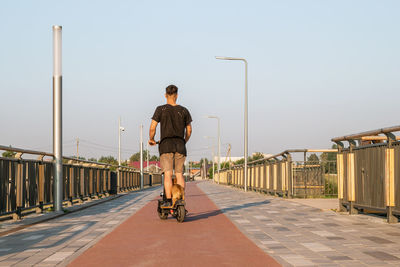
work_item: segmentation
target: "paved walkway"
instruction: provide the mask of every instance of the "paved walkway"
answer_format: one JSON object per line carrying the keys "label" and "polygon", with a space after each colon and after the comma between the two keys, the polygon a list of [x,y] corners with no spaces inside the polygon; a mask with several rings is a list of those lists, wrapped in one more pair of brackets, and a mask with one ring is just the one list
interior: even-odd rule
{"label": "paved walkway", "polygon": [[384,219],[365,215],[350,216],[336,213],[332,211],[325,211],[306,205],[302,205],[293,201],[264,195],[252,192],[246,192],[226,186],[216,185],[208,182],[198,184],[201,188],[246,236],[252,239],[256,244],[280,263],[285,266],[385,266],[389,265],[400,266],[400,224],[388,225]]}
{"label": "paved walkway", "polygon": [[381,218],[364,215],[349,216],[287,200],[252,192],[245,192],[228,186],[216,185],[211,182],[190,183],[188,187],[188,209],[190,213],[186,222],[179,224],[172,217],[166,221],[159,220],[155,211],[156,201],[154,201],[161,189],[153,188],[139,192],[134,192],[113,200],[33,226],[0,238],[0,266],[58,266],[103,265],[139,265],[188,266],[218,265],[273,266],[274,260],[285,266],[400,266],[400,224],[389,225]]}
{"label": "paved walkway", "polygon": [[157,196],[160,191],[160,187],[157,188],[151,188],[143,191],[133,192],[121,197],[77,212],[68,214],[53,220],[28,227],[23,230],[4,236],[0,237],[0,266],[54,266],[59,264],[64,265],[88,248],[92,246],[121,223]]}
{"label": "paved walkway", "polygon": [[187,197],[187,208],[190,212],[184,223],[179,223],[171,216],[166,220],[160,220],[156,212],[157,201],[153,200],[136,214],[128,219],[110,234],[84,253],[77,259],[70,266],[168,266],[281,266],[271,258],[239,231],[220,211],[210,199],[193,183],[188,183],[186,191]]}

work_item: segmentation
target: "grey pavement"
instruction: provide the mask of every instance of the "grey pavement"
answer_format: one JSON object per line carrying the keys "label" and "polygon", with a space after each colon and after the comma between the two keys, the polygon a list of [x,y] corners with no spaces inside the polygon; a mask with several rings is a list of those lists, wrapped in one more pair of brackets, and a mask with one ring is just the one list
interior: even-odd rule
{"label": "grey pavement", "polygon": [[[207,181],[197,184],[232,222],[248,237],[264,251],[285,266],[400,266],[400,224],[388,225],[384,218],[362,215],[353,216],[336,213],[330,210],[318,208],[324,201],[317,205],[284,199],[253,192],[247,192],[227,186],[219,185]],[[160,193],[161,188],[157,187],[141,191],[132,192],[121,197],[42,223],[24,229],[0,238],[0,266],[65,266],[140,209]]]}
{"label": "grey pavement", "polygon": [[368,215],[347,215],[328,210],[324,210],[297,202],[254,192],[246,192],[229,186],[217,185],[208,181],[197,184],[222,211],[240,230],[263,250],[284,266],[400,266],[400,224],[387,224],[384,218],[375,217]]}
{"label": "grey pavement", "polygon": [[120,224],[156,197],[160,192],[160,186],[140,191],[135,191],[118,198],[72,213],[57,218],[49,221],[30,226],[24,229],[8,235],[0,237],[0,266],[64,266],[77,257],[84,251],[114,229]]}

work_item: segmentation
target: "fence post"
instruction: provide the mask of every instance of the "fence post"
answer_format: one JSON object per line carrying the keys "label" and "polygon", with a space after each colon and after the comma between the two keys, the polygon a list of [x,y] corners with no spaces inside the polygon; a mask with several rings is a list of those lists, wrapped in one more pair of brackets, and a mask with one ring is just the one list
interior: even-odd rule
{"label": "fence post", "polygon": [[398,221],[397,217],[394,216],[392,212],[393,212],[393,208],[395,205],[395,197],[394,170],[394,150],[395,149],[391,148],[391,144],[389,142],[389,146],[390,147],[385,150],[385,181],[384,179],[385,184],[384,188],[385,196],[385,201],[387,216],[387,222],[390,223],[397,223]]}
{"label": "fence post", "polygon": [[355,168],[354,163],[355,165],[354,158],[354,152],[350,151],[347,156],[347,187],[349,206],[349,213],[352,214],[357,214],[358,210],[354,208],[355,196]]}
{"label": "fence post", "polygon": [[344,155],[341,147],[339,145],[339,151],[337,155],[337,178],[338,190],[339,212],[343,212],[346,211],[346,210],[343,204],[344,200],[343,202],[344,194],[343,196],[344,188],[344,159],[343,157]]}
{"label": "fence post", "polygon": [[292,159],[290,154],[288,154],[287,157],[287,170],[288,188],[288,198],[293,198],[293,181],[292,164]]}
{"label": "fence post", "polygon": [[44,194],[44,169],[45,167],[43,162],[42,160],[39,164],[38,169],[39,169],[38,186],[38,199],[39,205],[37,209],[36,207],[36,213],[41,213],[43,212]]}
{"label": "fence post", "polygon": [[277,193],[276,190],[277,192],[277,164],[279,163],[275,162],[273,164],[273,191],[274,191],[273,193],[276,197]]}
{"label": "fence post", "polygon": [[16,177],[15,182],[16,180],[16,211],[13,215],[13,219],[16,220],[17,220],[21,219],[22,215],[23,195],[23,164],[20,159],[17,163],[17,168]]}

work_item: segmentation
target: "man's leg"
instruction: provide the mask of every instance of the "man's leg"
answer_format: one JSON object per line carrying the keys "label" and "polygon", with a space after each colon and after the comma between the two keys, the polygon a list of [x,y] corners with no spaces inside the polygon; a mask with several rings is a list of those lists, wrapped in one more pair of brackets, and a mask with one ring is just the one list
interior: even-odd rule
{"label": "man's leg", "polygon": [[164,173],[164,186],[166,197],[169,201],[171,198],[172,181],[173,161],[173,153],[165,153],[160,156],[160,161],[162,169],[162,170]]}
{"label": "man's leg", "polygon": [[177,153],[175,153],[175,173],[177,180],[177,184],[181,185],[184,189],[185,187],[185,181],[183,175],[184,163],[186,158],[184,155]]}
{"label": "man's leg", "polygon": [[171,199],[172,181],[172,171],[168,171],[164,172],[164,186],[166,197],[167,199]]}

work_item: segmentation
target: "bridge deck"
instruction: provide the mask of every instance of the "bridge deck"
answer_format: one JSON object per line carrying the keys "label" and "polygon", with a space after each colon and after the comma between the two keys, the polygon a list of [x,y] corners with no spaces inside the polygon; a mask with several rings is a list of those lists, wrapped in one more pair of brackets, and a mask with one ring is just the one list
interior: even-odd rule
{"label": "bridge deck", "polygon": [[128,194],[119,198],[43,223],[32,226],[0,238],[0,266],[26,266],[37,265],[41,266],[94,264],[113,265],[182,265],[259,265],[267,266],[275,260],[284,266],[373,266],[400,265],[400,224],[389,225],[385,223],[384,219],[362,215],[350,216],[322,210],[296,202],[238,190],[225,186],[220,186],[207,182],[190,183],[188,187],[188,208],[190,212],[186,222],[179,224],[172,218],[165,221],[159,220],[155,211],[155,200],[161,188],[154,188]]}

